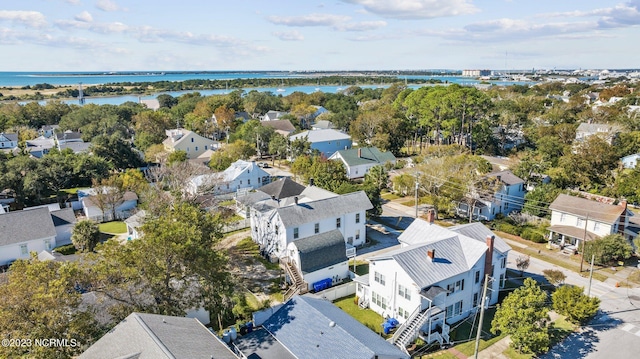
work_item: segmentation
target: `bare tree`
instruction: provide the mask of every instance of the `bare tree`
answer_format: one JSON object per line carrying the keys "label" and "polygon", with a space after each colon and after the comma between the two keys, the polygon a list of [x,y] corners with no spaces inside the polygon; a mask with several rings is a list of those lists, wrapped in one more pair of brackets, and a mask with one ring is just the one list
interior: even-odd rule
{"label": "bare tree", "polygon": [[95,194],[92,199],[100,209],[102,213],[102,221],[106,219],[105,215],[106,211],[109,211],[110,215],[110,220],[117,220],[117,207],[121,205],[124,201],[125,191],[121,177],[116,174],[114,174],[109,177],[99,181],[95,180],[92,181]]}
{"label": "bare tree", "polygon": [[521,255],[516,258],[516,264],[517,268],[521,271],[521,276],[523,275],[525,270],[529,267],[530,261],[530,256],[528,255]]}

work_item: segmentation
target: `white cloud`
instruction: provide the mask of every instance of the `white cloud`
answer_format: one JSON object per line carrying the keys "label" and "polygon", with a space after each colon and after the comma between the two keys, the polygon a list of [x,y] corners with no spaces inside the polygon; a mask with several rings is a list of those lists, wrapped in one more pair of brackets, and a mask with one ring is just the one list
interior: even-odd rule
{"label": "white cloud", "polygon": [[294,30],[295,31],[279,32],[274,32],[273,35],[284,41],[300,41],[304,40],[304,36],[300,33],[299,32]]}
{"label": "white cloud", "polygon": [[605,29],[612,28],[626,27],[631,26],[640,25],[640,1],[635,1],[622,3],[610,8],[602,8],[586,11],[581,11],[561,12],[541,14],[537,17],[557,17],[568,18],[591,17],[597,18],[598,27]]}
{"label": "white cloud", "polygon": [[455,16],[475,13],[479,11],[469,0],[341,0],[344,2],[363,6],[367,11],[386,18],[403,19],[427,19],[441,17]]}
{"label": "white cloud", "polygon": [[101,10],[107,12],[112,12],[120,10],[120,8],[114,1],[110,0],[98,0],[96,4],[96,7]]}
{"label": "white cloud", "polygon": [[80,0],[65,0],[65,2],[66,2],[73,5],[78,5],[80,4]]}
{"label": "white cloud", "polygon": [[365,31],[374,30],[385,26],[388,24],[384,21],[364,21],[362,22],[352,23],[340,24],[334,25],[333,28],[339,31]]}
{"label": "white cloud", "polygon": [[81,29],[101,34],[123,33],[131,29],[130,27],[124,24],[119,22],[107,23],[101,23],[89,22],[73,20],[58,20],[54,23],[56,27],[64,30],[71,29]]}
{"label": "white cloud", "polygon": [[301,27],[310,26],[330,26],[340,24],[340,23],[349,21],[351,18],[347,16],[328,14],[309,14],[311,15],[285,17],[277,16],[271,16],[267,17],[267,20],[274,24],[280,25]]}
{"label": "white cloud", "polygon": [[87,11],[84,11],[79,14],[75,16],[74,17],[75,20],[85,22],[92,22],[93,20],[93,18],[91,14]]}
{"label": "white cloud", "polygon": [[20,23],[30,27],[41,27],[46,25],[46,21],[45,17],[42,13],[35,11],[18,11],[0,10],[0,21],[4,20],[9,21]]}

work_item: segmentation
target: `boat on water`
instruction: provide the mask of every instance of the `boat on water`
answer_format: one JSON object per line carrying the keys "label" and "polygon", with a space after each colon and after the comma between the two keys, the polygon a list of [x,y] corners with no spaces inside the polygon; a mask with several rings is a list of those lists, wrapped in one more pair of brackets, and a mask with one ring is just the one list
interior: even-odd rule
{"label": "boat on water", "polygon": [[275,91],[280,92],[284,92],[287,90],[284,87],[284,83],[282,79],[281,86],[282,87],[280,87]]}

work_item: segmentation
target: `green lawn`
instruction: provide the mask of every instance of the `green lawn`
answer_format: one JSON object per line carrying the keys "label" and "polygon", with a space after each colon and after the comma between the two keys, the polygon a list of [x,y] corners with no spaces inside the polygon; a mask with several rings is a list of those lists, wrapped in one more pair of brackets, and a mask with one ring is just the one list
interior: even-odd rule
{"label": "green lawn", "polygon": [[[475,323],[473,316],[469,317],[458,326],[451,326],[456,328],[451,331],[451,340],[455,342],[464,341],[468,341],[455,346],[456,349],[468,356],[473,356],[475,349],[475,339],[479,318],[479,314],[475,319]],[[495,314],[496,308],[491,308],[485,311],[483,322],[482,335],[479,346],[479,350],[483,350],[498,341],[504,337],[504,335],[495,336],[490,333],[491,323]]]}
{"label": "green lawn", "polygon": [[127,232],[127,228],[125,223],[121,221],[115,221],[111,222],[103,223],[99,224],[99,228],[100,232],[111,234],[120,234],[125,233]]}
{"label": "green lawn", "polygon": [[337,300],[333,303],[351,316],[370,329],[386,338],[390,337],[390,335],[385,336],[382,330],[382,324],[384,320],[382,316],[370,309],[364,309],[358,306],[355,302],[355,295],[351,295]]}
{"label": "green lawn", "polygon": [[261,262],[267,269],[272,270],[278,269],[280,268],[278,263],[272,263],[266,259],[261,256],[258,244],[254,242],[250,237],[246,237],[240,241],[232,248],[230,250],[235,253],[239,255],[252,257],[252,258]]}
{"label": "green lawn", "polygon": [[388,192],[383,192],[381,195],[382,198],[386,200],[392,200],[400,198],[402,198],[402,197],[394,193]]}

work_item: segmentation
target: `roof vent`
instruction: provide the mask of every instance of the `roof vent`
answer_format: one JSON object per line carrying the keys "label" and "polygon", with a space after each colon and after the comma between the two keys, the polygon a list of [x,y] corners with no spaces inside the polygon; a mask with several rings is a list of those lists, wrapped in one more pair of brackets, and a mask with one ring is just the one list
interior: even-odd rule
{"label": "roof vent", "polygon": [[335,327],[336,325],[337,324],[333,321],[330,321],[329,324],[330,327]]}

